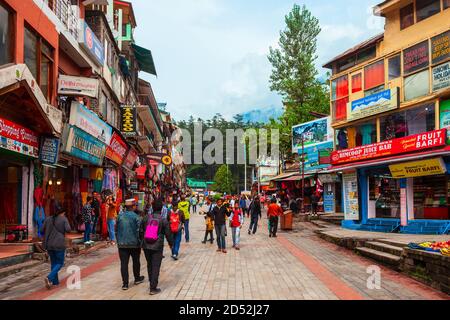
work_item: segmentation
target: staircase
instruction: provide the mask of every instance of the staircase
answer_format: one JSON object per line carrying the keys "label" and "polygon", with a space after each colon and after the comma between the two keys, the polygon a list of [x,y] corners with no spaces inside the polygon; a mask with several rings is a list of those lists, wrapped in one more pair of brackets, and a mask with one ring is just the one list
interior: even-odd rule
{"label": "staircase", "polygon": [[418,221],[410,221],[408,226],[401,227],[401,233],[414,234],[427,234],[431,235],[431,234],[435,235],[448,234],[450,233],[450,221],[423,220]]}
{"label": "staircase", "polygon": [[357,247],[356,250],[359,254],[372,259],[382,264],[398,269],[400,264],[401,257],[403,250],[404,245],[381,240],[380,240],[378,241],[369,241],[365,243],[363,247]]}
{"label": "staircase", "polygon": [[364,231],[379,232],[391,233],[396,231],[400,226],[400,221],[396,219],[368,219],[365,223],[361,224],[350,224],[352,225],[347,224],[345,220],[343,221],[342,226],[348,229]]}
{"label": "staircase", "polygon": [[319,219],[325,222],[336,225],[341,226],[342,221],[345,219],[344,214],[326,214],[324,215],[319,215]]}

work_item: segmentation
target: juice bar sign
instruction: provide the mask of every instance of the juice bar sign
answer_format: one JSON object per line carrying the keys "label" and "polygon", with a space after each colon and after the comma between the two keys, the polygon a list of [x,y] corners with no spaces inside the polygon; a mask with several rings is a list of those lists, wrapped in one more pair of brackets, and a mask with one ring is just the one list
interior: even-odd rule
{"label": "juice bar sign", "polygon": [[8,120],[0,118],[0,148],[19,153],[29,156],[37,158],[39,156],[38,152],[39,146],[39,139],[38,134],[22,126]]}
{"label": "juice bar sign", "polygon": [[402,138],[390,140],[383,142],[351,149],[334,151],[332,154],[332,165],[365,160],[390,156],[401,154],[443,146],[446,144],[446,129],[442,129],[440,130],[434,131]]}

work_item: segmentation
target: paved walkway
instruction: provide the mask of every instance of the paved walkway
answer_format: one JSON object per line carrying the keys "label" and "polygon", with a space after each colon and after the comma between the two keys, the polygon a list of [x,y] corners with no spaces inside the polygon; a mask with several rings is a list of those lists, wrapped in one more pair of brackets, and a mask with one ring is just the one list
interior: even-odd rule
{"label": "paved walkway", "polygon": [[[16,298],[25,299],[49,299],[53,300],[76,299],[98,300],[107,299],[187,299],[252,300],[256,299],[303,300],[324,299],[328,300],[389,299],[448,299],[448,296],[394,271],[381,267],[381,289],[367,289],[367,279],[371,276],[367,272],[367,268],[375,263],[317,237],[313,231],[315,227],[309,223],[302,223],[296,231],[289,233],[280,232],[278,238],[269,238],[265,220],[261,223],[257,235],[249,235],[243,231],[241,242],[241,250],[237,251],[230,248],[227,254],[217,253],[215,245],[200,243],[204,233],[204,218],[194,213],[191,219],[191,243],[182,243],[180,261],[172,261],[167,247],[165,253],[166,257],[163,261],[159,285],[163,291],[158,296],[148,296],[148,282],[137,286],[131,286],[128,291],[121,291],[120,266],[115,247],[102,250],[97,258],[82,264],[82,289],[68,290],[65,285],[50,291],[41,288],[42,282],[34,284],[34,289],[28,288],[28,293],[18,296],[11,287],[3,296],[0,289],[0,299]],[[142,273],[147,278],[145,257],[141,255]],[[230,246],[231,234],[229,234],[226,245]]]}

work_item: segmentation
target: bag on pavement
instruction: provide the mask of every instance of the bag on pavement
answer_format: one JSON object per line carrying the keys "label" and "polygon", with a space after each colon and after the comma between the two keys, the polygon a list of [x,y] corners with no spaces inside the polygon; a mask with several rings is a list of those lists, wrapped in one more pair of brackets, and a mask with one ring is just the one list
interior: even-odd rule
{"label": "bag on pavement", "polygon": [[153,215],[149,215],[149,219],[146,227],[144,239],[146,242],[151,244],[156,242],[158,240],[159,234],[159,228],[160,220],[155,218],[154,217]]}
{"label": "bag on pavement", "polygon": [[170,229],[172,233],[177,233],[181,231],[182,225],[180,220],[180,216],[178,212],[171,211],[170,214],[169,218],[170,224]]}

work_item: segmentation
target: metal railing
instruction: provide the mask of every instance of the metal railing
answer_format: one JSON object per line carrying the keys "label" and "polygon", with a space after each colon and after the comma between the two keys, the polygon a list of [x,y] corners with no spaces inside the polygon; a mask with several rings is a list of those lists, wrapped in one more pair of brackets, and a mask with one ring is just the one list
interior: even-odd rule
{"label": "metal railing", "polygon": [[61,22],[62,22],[69,32],[78,42],[79,30],[79,9],[77,5],[72,5],[71,0],[46,0],[49,7],[55,14]]}

